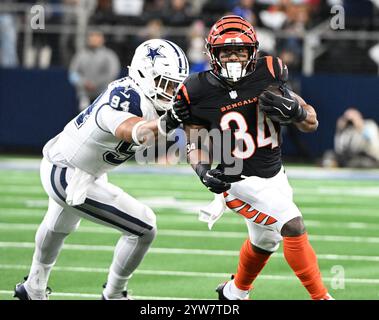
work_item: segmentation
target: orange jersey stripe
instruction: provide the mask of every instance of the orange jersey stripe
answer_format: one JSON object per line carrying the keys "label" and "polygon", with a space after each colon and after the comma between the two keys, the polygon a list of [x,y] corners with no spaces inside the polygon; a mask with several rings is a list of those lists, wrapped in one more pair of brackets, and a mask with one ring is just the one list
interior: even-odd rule
{"label": "orange jersey stripe", "polygon": [[235,200],[232,200],[228,202],[226,202],[226,204],[230,209],[234,209],[239,207],[245,204],[246,203],[238,199],[233,199]]}
{"label": "orange jersey stripe", "polygon": [[278,221],[274,218],[270,216],[269,217],[267,220],[264,225],[270,225]]}
{"label": "orange jersey stripe", "polygon": [[183,83],[181,89],[186,99],[188,104],[190,104],[190,99],[188,93],[188,92],[185,85]]}
{"label": "orange jersey stripe", "polygon": [[254,217],[258,212],[258,211],[254,209],[252,211],[248,211],[252,208],[251,207],[248,203],[247,205],[240,209],[238,212],[239,213],[248,219],[250,219]]}
{"label": "orange jersey stripe", "polygon": [[266,63],[268,68],[270,72],[273,77],[274,79],[275,77],[275,73],[273,65],[273,57],[271,56],[266,56]]}
{"label": "orange jersey stripe", "polygon": [[261,212],[254,221],[254,222],[258,224],[262,222],[267,216],[267,215]]}

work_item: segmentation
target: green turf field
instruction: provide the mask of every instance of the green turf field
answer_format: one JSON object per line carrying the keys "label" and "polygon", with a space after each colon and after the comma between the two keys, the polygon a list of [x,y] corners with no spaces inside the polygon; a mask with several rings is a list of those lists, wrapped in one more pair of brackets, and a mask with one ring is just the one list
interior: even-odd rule
{"label": "green turf field", "polygon": [[[153,208],[156,213],[159,231],[152,248],[129,283],[133,296],[138,299],[216,299],[214,288],[236,270],[239,249],[247,234],[244,219],[229,211],[217,222],[212,231],[208,231],[207,225],[197,220],[197,208],[212,198],[195,176],[172,174],[135,174],[115,173],[110,175],[110,180]],[[379,188],[377,180],[292,179],[290,181],[294,189],[295,200],[303,213],[312,244],[318,255],[321,270],[331,294],[337,299],[379,299]],[[0,169],[0,300],[12,298],[13,286],[27,274],[33,253],[34,235],[47,207],[47,198],[40,184],[38,170],[10,170]],[[79,230],[69,237],[52,273],[49,284],[53,290],[52,299],[99,299],[106,277],[107,269],[111,262],[113,248],[118,238],[117,231],[83,220]],[[251,299],[308,299],[307,293],[286,263],[280,250],[272,257],[255,284],[255,288],[251,295]]]}

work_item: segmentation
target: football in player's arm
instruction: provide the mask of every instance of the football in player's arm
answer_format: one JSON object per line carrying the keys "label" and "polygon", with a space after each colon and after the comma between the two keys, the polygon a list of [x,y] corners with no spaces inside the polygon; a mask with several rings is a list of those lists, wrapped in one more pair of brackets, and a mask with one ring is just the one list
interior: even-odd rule
{"label": "football in player's arm", "polygon": [[285,83],[282,83],[277,90],[269,91],[271,90],[266,90],[259,96],[259,108],[272,120],[284,125],[286,125],[292,122],[301,132],[312,132],[317,130],[318,124],[316,111],[313,107],[305,102],[303,98],[287,88]]}
{"label": "football in player's arm", "polygon": [[[301,132],[313,132],[317,130],[318,126],[317,114],[314,108],[305,102],[303,98],[291,91],[282,83],[282,91],[286,91],[288,98],[281,96],[279,92],[273,93],[269,91],[264,91],[259,98],[259,107],[270,119],[283,125],[287,125],[292,122]],[[175,114],[179,115],[182,120],[185,124],[184,126],[188,140],[187,151],[188,162],[193,168],[203,183],[211,192],[220,193],[229,190],[231,181],[235,181],[236,177],[227,177],[224,173],[217,169],[211,170],[211,164],[209,152],[205,151],[210,149],[209,145],[203,145],[201,149],[195,149],[195,146],[198,145],[198,136],[193,134],[198,130],[207,128],[202,125],[198,125],[190,124],[190,117],[189,108],[182,108],[187,102],[183,99],[174,104]]]}

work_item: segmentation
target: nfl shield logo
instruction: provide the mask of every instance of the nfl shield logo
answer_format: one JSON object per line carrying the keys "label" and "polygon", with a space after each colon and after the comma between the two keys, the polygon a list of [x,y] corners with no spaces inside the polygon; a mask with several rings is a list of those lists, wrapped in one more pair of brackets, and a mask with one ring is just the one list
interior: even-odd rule
{"label": "nfl shield logo", "polygon": [[229,94],[231,98],[232,99],[236,99],[237,97],[238,96],[236,91],[234,90],[232,91],[230,91]]}

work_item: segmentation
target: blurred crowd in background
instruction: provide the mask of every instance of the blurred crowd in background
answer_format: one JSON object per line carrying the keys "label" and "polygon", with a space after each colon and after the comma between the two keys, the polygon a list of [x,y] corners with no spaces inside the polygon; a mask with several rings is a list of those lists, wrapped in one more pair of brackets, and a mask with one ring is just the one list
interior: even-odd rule
{"label": "blurred crowd in background", "polygon": [[[204,46],[210,26],[222,16],[230,14],[240,15],[252,23],[257,29],[261,57],[268,54],[278,56],[289,66],[292,87],[297,92],[296,77],[302,74],[335,73],[346,74],[379,74],[379,0],[168,0],[2,0],[0,4],[0,67],[49,68],[58,67],[67,69],[70,83],[76,88],[80,110],[84,109],[113,80],[125,74],[136,47],[145,40],[155,38],[165,38],[179,44],[187,54],[190,64],[190,72],[202,71],[209,68]],[[375,123],[364,127],[363,117],[358,110],[345,113],[336,125],[335,150],[326,152],[323,159],[323,166],[379,166],[379,130]],[[31,28],[30,21],[39,10],[30,11],[32,5],[41,5],[44,10],[43,23],[43,28]],[[288,126],[288,134],[306,159],[308,153],[296,130]],[[333,30],[332,20],[338,23],[338,30]],[[362,160],[367,153],[368,160]]]}
{"label": "blurred crowd in background", "polygon": [[[0,6],[0,24],[1,42],[0,65],[5,66],[15,66],[19,64],[30,67],[69,66],[77,48],[75,44],[77,26],[83,17],[77,13],[80,8],[86,12],[86,30],[96,27],[100,31],[105,32],[105,45],[114,51],[119,58],[122,66],[128,65],[134,50],[139,43],[150,38],[167,38],[177,43],[187,52],[191,65],[192,71],[201,71],[208,67],[206,57],[203,53],[204,49],[204,40],[211,25],[222,16],[230,13],[240,15],[251,22],[257,27],[261,48],[261,55],[271,54],[280,56],[293,72],[302,72],[303,40],[307,31],[332,18],[335,11],[331,10],[332,6],[343,5],[345,13],[345,30],[357,30],[372,31],[379,30],[379,0],[196,0],[192,1],[184,0],[46,0],[42,1],[20,0],[3,0]],[[315,72],[346,72],[377,73],[379,61],[378,39],[352,37],[341,39],[324,39],[319,45],[320,49],[316,54]],[[23,44],[25,12],[7,11],[5,5],[24,4],[63,5],[69,10],[63,11],[57,7],[45,12],[46,31],[34,33],[32,47],[27,53]],[[55,32],[50,26],[62,26]]]}

